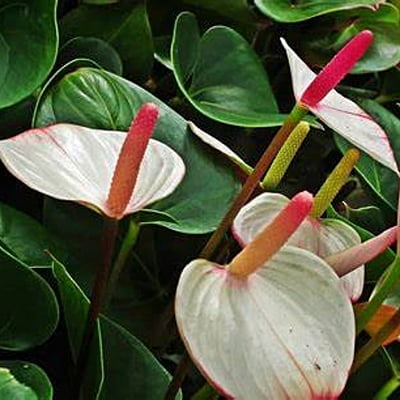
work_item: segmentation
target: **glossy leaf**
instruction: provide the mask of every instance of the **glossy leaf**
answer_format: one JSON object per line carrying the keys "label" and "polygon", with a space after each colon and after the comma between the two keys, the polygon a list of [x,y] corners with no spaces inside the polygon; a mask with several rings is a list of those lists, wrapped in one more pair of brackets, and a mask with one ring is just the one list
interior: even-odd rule
{"label": "glossy leaf", "polygon": [[[72,279],[62,264],[54,259],[53,264],[53,272],[58,284],[63,312],[68,334],[69,343],[73,359],[76,363],[85,325],[89,305],[89,301],[83,292],[79,287]],[[91,345],[90,355],[84,380],[82,385],[81,394],[81,400],[99,400],[104,378],[103,353],[103,349],[99,322],[97,323]]]}
{"label": "glossy leaf", "polygon": [[[341,251],[361,243],[360,237],[354,229],[340,221],[332,219],[319,219],[309,216],[303,222],[296,231],[289,239],[287,244],[308,250],[322,258]],[[282,194],[274,193],[263,193],[255,198],[245,206],[241,210],[235,219],[232,228],[234,236],[239,242],[243,246],[247,245],[264,227],[270,223],[281,210],[289,203],[289,199]],[[359,268],[345,275],[341,279],[341,283],[343,288],[350,298],[354,301],[358,299],[362,293],[364,282],[364,266],[360,263]]]}
{"label": "glossy leaf", "polygon": [[10,400],[39,400],[38,396],[36,395],[32,389],[19,382],[11,373],[7,368],[0,367],[0,398]]}
{"label": "glossy leaf", "polygon": [[[373,192],[383,203],[394,211],[397,210],[398,184],[398,180],[395,173],[378,163],[366,154],[363,154],[358,162],[356,166],[357,170]],[[369,113],[373,116],[376,121],[383,127],[389,138],[396,159],[399,160],[400,150],[400,120],[393,114],[382,106],[372,100],[359,100],[359,104]],[[342,138],[335,135],[335,140],[340,150],[344,152],[349,148],[349,144]]]}
{"label": "glossy leaf", "polygon": [[[354,22],[345,28],[329,47],[335,51],[342,47],[348,38],[366,29],[371,30],[374,35],[374,40],[372,45],[364,56],[356,65],[351,73],[367,73],[385,70],[394,66],[400,61],[400,37],[399,12],[397,8],[392,5],[388,4],[380,7],[378,11],[372,11],[372,10],[360,12],[359,15],[350,16],[346,16],[346,22],[350,18],[354,18]],[[394,18],[388,13],[395,14]]]}
{"label": "glossy leaf", "polygon": [[22,0],[0,1],[0,52],[2,56],[0,60],[0,108],[12,105],[31,94],[36,88],[42,84],[52,68],[56,58],[58,43],[58,37],[56,21],[56,0],[37,0],[33,1]]}
{"label": "glossy leaf", "polygon": [[[41,368],[34,364],[22,361],[8,361],[0,361],[0,368],[7,368],[10,372],[19,382],[32,389],[36,395],[38,400],[53,400],[53,389],[50,381],[45,372]],[[7,396],[3,399],[11,400]]]}
{"label": "glossy leaf", "polygon": [[184,0],[184,3],[193,5],[209,10],[213,11],[223,16],[245,23],[251,23],[254,18],[250,10],[250,8],[246,0]]}
{"label": "glossy leaf", "polygon": [[45,254],[45,250],[49,251],[61,258],[65,258],[67,252],[64,246],[57,240],[37,221],[27,215],[20,212],[4,204],[0,203],[0,242],[1,246],[9,251],[24,263],[31,266],[44,265],[48,265],[49,261],[49,256]]}
{"label": "glossy leaf", "polygon": [[0,253],[0,301],[3,306],[0,309],[0,348],[8,350],[17,351],[24,350],[44,343],[53,333],[58,323],[58,305],[55,295],[53,291],[43,278],[31,269],[26,266],[19,263],[2,251]]}
{"label": "glossy leaf", "polygon": [[317,16],[334,12],[339,10],[343,10],[361,7],[367,7],[372,9],[381,3],[379,0],[326,0],[319,1],[309,0],[297,0],[293,1],[287,0],[276,0],[272,1],[268,0],[255,0],[255,4],[260,11],[270,17],[280,22],[297,22],[307,20]]}
{"label": "glossy leaf", "polygon": [[77,37],[70,40],[61,48],[57,61],[57,65],[62,66],[73,60],[80,59],[89,59],[95,62],[103,68],[118,75],[122,75],[122,70],[123,68],[121,59],[118,53],[110,44],[103,40],[91,37]]}
{"label": "glossy leaf", "polygon": [[[314,105],[307,105],[308,109],[322,120],[327,125],[354,145],[378,161],[398,174],[400,174],[387,135],[380,125],[374,121],[374,119],[355,103],[340,94],[335,90],[331,90],[321,101]],[[281,39],[282,44],[286,51],[288,57],[291,72],[293,89],[296,101],[301,102],[302,96],[310,84],[317,76],[288,45],[285,40]]]}
{"label": "glossy leaf", "polygon": [[171,48],[171,60],[176,80],[180,89],[191,104],[199,111],[212,119],[229,124],[248,127],[276,126],[282,124],[285,117],[279,113],[278,108],[264,69],[257,55],[246,41],[236,32],[230,28],[223,26],[217,26],[210,28],[201,38],[195,15],[185,12],[180,14],[176,20]]}
{"label": "glossy leaf", "polygon": [[[121,78],[106,72],[87,68],[83,68],[65,77],[45,95],[39,107],[35,125],[39,126],[51,124],[58,121],[66,121],[94,128],[126,130],[140,105],[147,102],[155,102],[160,107],[160,117],[153,137],[165,143],[173,149],[183,158],[186,169],[185,177],[177,189],[172,195],[152,207],[170,215],[179,223],[166,222],[164,218],[160,221],[156,219],[154,223],[187,233],[204,233],[215,229],[238,190],[238,181],[225,163],[213,157],[188,130],[186,121],[159,100],[141,88]],[[191,196],[195,191],[197,196]]]}
{"label": "glossy leaf", "polygon": [[309,252],[287,245],[257,271],[245,279],[234,277],[227,268],[204,260],[193,260],[183,271],[177,288],[176,305],[176,319],[182,337],[191,356],[202,373],[224,397],[239,400],[270,398],[276,400],[291,398],[307,399],[324,398],[337,398],[344,386],[353,357],[354,335],[354,320],[350,303],[339,287],[339,280],[333,271],[318,257]]}
{"label": "glossy leaf", "polygon": [[78,36],[83,36],[96,37],[105,41],[117,50],[123,62],[124,66],[125,75],[131,78],[146,80],[150,73],[153,61],[153,45],[150,25],[148,19],[146,7],[144,2],[123,1],[103,7],[99,6],[83,4],[69,12],[62,20],[60,25],[61,37],[65,42]]}
{"label": "glossy leaf", "polygon": [[[115,400],[125,400],[129,398],[137,398],[143,400],[159,400],[165,392],[170,378],[168,373],[158,362],[145,346],[123,328],[105,317],[102,317],[99,326],[101,330],[101,343],[97,342],[91,354],[89,370],[90,374],[94,374],[96,368],[99,373],[99,361],[104,367],[104,380],[100,397],[89,397],[107,399],[111,397]],[[55,261],[54,270],[63,298],[63,305],[66,313],[67,325],[70,335],[76,339],[71,342],[72,351],[77,354],[76,326],[84,327],[85,315],[84,309],[88,309],[88,300],[61,264]],[[179,393],[177,399],[182,398]],[[90,399],[85,396],[84,400]],[[102,352],[104,350],[104,358]]]}

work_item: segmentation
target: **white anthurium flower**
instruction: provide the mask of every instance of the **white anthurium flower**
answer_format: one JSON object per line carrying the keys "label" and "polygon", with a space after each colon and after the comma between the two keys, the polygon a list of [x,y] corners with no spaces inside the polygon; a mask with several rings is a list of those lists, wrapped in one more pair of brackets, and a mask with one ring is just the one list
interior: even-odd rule
{"label": "white anthurium flower", "polygon": [[[309,215],[303,222],[296,232],[288,240],[287,244],[308,250],[322,258],[360,244],[361,240],[358,234],[353,228],[338,220],[317,218]],[[241,209],[234,221],[232,229],[234,236],[243,247],[248,243],[288,204],[290,200],[282,194],[274,193],[263,193],[255,198]],[[352,301],[356,301],[361,295],[364,284],[364,265],[360,265],[358,268],[340,278],[342,286]]]}
{"label": "white anthurium flower", "polygon": [[[290,47],[282,37],[281,41],[289,61],[293,90],[297,103],[307,108],[327,125],[354,145],[399,175],[399,171],[387,136],[383,129],[374,121],[372,117],[363,110],[355,103],[338,93],[333,88],[342,77],[348,71],[348,67],[359,58],[360,54],[353,55],[352,53],[360,53],[359,49],[368,47],[372,39],[370,31],[363,31],[338,53],[318,76],[319,80],[316,75]],[[337,74],[340,79],[335,79]]]}
{"label": "white anthurium flower", "polygon": [[221,265],[205,260],[193,260],[184,270],[179,281],[176,298],[176,317],[179,330],[188,351],[199,369],[211,384],[227,399],[244,400],[288,400],[337,399],[344,387],[353,358],[355,334],[354,318],[351,303],[343,291],[338,276],[322,259],[308,251],[291,246],[283,246],[289,237],[307,216],[312,206],[312,195],[301,193],[293,198],[268,226],[227,265]]}
{"label": "white anthurium flower", "polygon": [[11,173],[31,188],[57,199],[80,202],[112,218],[119,219],[171,194],[183,178],[185,170],[184,163],[178,154],[166,145],[156,140],[150,139],[158,116],[158,108],[149,102],[140,109],[131,127],[129,132],[98,130],[70,124],[57,124],[27,131],[9,139],[0,141],[0,158]]}

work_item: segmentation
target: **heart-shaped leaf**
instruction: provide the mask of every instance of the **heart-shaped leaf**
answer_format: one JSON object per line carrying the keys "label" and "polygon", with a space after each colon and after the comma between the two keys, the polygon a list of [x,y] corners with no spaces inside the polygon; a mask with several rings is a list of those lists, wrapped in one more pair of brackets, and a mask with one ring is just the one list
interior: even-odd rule
{"label": "heart-shaped leaf", "polygon": [[21,383],[11,374],[10,370],[6,368],[0,367],[0,398],[10,400],[40,400],[33,390]]}
{"label": "heart-shaped leaf", "polygon": [[372,8],[380,4],[380,0],[324,0],[320,1],[310,0],[276,0],[272,1],[268,0],[255,0],[255,4],[260,11],[266,15],[280,22],[297,22],[302,21],[321,15],[330,13],[341,10],[345,10],[360,7],[365,7]]}
{"label": "heart-shaped leaf", "polygon": [[254,19],[253,15],[250,10],[247,0],[188,0],[184,0],[184,3],[193,5],[209,10],[216,12],[221,15],[243,23],[251,23]]}
{"label": "heart-shaped leaf", "polygon": [[1,246],[11,252],[21,261],[31,266],[44,265],[48,265],[49,261],[49,257],[45,254],[45,250],[51,251],[54,254],[63,259],[66,257],[67,252],[61,242],[57,240],[38,222],[32,218],[4,204],[0,203],[0,242]]}
{"label": "heart-shaped leaf", "polygon": [[153,61],[153,45],[150,25],[148,19],[146,7],[144,2],[123,1],[103,7],[93,5],[83,4],[73,9],[61,20],[60,27],[61,39],[65,42],[78,36],[95,37],[104,40],[116,49],[123,61],[125,76],[142,80],[146,80],[150,73]]}
{"label": "heart-shaped leaf", "polygon": [[108,43],[104,40],[92,37],[77,37],[70,40],[61,48],[57,61],[57,66],[61,67],[73,60],[80,59],[89,59],[95,62],[103,68],[118,75],[122,75],[122,62],[120,57],[116,50]]}
{"label": "heart-shaped leaf", "polygon": [[138,86],[105,71],[83,68],[66,76],[44,96],[36,117],[35,126],[41,126],[63,121],[74,123],[90,127],[114,130],[127,130],[134,114],[143,103],[154,102],[159,106],[160,114],[154,137],[172,148],[183,158],[186,169],[185,177],[172,195],[154,205],[152,207],[169,215],[179,223],[166,221],[163,217],[159,222],[156,218],[155,223],[181,232],[194,233],[204,233],[215,229],[229,206],[238,189],[238,181],[225,162],[211,155],[201,142],[189,130],[186,121],[159,100]]}
{"label": "heart-shaped leaf", "polygon": [[[90,397],[84,396],[84,400],[96,398],[106,399],[123,400],[130,398],[135,398],[143,400],[157,400],[161,399],[167,388],[170,378],[169,374],[158,362],[146,347],[122,327],[107,318],[102,317],[98,327],[98,333],[102,334],[96,336],[96,343],[92,350],[88,368],[88,377],[99,377],[104,364],[104,382],[102,386],[100,397],[91,395]],[[62,296],[63,305],[66,316],[67,327],[70,337],[75,339],[70,341],[72,351],[75,355],[78,350],[79,342],[78,338],[82,333],[89,301],[61,264],[55,260],[53,268]],[[99,380],[92,388],[92,391],[99,389]],[[182,398],[179,393],[177,399]],[[77,327],[82,327],[78,331]]]}
{"label": "heart-shaped leaf", "polygon": [[248,127],[276,126],[281,124],[286,117],[279,113],[278,108],[263,66],[257,55],[243,37],[230,28],[223,26],[217,26],[210,29],[201,37],[195,16],[185,11],[177,17],[175,25],[171,48],[171,60],[175,77],[179,87],[190,103],[202,113],[215,120],[229,124]]}
{"label": "heart-shaped leaf", "polygon": [[[41,368],[34,364],[21,361],[9,360],[11,361],[0,361],[0,368],[7,368],[10,372],[20,383],[25,385],[34,391],[36,395],[38,400],[53,400],[53,389],[50,381],[45,372]],[[3,398],[9,400],[12,399],[8,397]]]}
{"label": "heart-shaped leaf", "polygon": [[42,84],[52,68],[56,58],[58,43],[58,36],[56,22],[56,0],[37,0],[33,1],[23,0],[0,1],[0,51],[1,55],[0,64],[0,108],[14,104],[31,94],[38,86]]}
{"label": "heart-shaped leaf", "polygon": [[54,292],[46,282],[35,272],[26,266],[21,264],[9,256],[0,247],[0,274],[1,278],[0,283],[0,302],[2,306],[0,309],[0,348],[8,350],[18,351],[27,349],[41,344],[47,340],[53,333],[58,323],[58,305]]}

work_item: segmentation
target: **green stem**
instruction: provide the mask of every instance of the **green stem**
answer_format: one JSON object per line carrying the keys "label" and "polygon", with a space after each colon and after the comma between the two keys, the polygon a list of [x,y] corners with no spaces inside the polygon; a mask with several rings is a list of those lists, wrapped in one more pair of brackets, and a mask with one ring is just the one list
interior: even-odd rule
{"label": "green stem", "polygon": [[94,285],[91,296],[90,303],[83,335],[77,360],[76,369],[75,386],[76,398],[79,398],[80,389],[85,373],[90,352],[91,344],[99,315],[103,308],[108,280],[112,263],[112,259],[118,228],[118,220],[106,217],[104,219],[103,232],[101,246],[102,255],[100,268],[97,272]]}
{"label": "green stem", "polygon": [[106,297],[105,302],[105,308],[107,308],[112,298],[114,291],[119,279],[122,270],[131,251],[137,240],[140,227],[139,223],[132,218],[131,217],[129,224],[128,230],[125,236],[123,241],[119,252],[110,274],[109,281],[108,281]]}
{"label": "green stem", "polygon": [[[198,258],[211,259],[221,242],[225,234],[231,225],[236,215],[248,200],[277,154],[290,134],[300,121],[307,114],[308,110],[299,104],[296,104],[279,130],[257,163],[253,171],[248,177],[241,190],[215,232],[213,234],[200,253]],[[177,393],[187,373],[190,363],[190,358],[186,352],[178,365],[172,380],[165,395],[164,400],[171,400],[175,399]]]}
{"label": "green stem", "polygon": [[363,309],[358,312],[356,316],[357,326],[357,335],[362,331],[373,316],[378,310],[383,303],[386,298],[390,293],[393,289],[400,278],[400,257],[396,256],[395,260],[389,267],[383,280],[381,284],[372,298],[366,305]]}
{"label": "green stem", "polygon": [[395,391],[400,385],[400,381],[398,377],[394,376],[384,384],[378,392],[374,397],[373,400],[388,400],[388,399]]}
{"label": "green stem", "polygon": [[282,126],[274,137],[262,156],[257,163],[252,173],[250,174],[238,195],[217,229],[213,234],[201,252],[198,258],[210,259],[216,250],[228,229],[231,225],[235,217],[240,210],[246,203],[264,175],[266,171],[290,134],[297,125],[306,114],[308,110],[300,105],[296,104]]}

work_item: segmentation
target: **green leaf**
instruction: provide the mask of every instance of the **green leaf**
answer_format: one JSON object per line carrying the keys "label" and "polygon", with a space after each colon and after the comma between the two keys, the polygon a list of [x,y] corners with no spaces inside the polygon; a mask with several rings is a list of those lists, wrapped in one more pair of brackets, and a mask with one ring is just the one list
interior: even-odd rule
{"label": "green leaf", "polygon": [[0,6],[0,108],[6,107],[15,104],[32,93],[38,86],[42,84],[52,68],[56,58],[58,43],[58,36],[56,22],[56,0],[37,0],[33,1],[25,0],[1,0]]}
{"label": "green leaf", "polygon": [[[101,325],[103,337],[105,368],[105,379],[103,391],[103,399],[124,400],[128,398],[146,400],[161,400],[164,396],[171,378],[168,373],[145,346],[137,339],[121,326],[106,318],[101,318]],[[181,394],[179,393],[176,398],[181,400]]]}
{"label": "green leaf", "polygon": [[255,0],[255,5],[261,12],[275,20],[282,22],[297,22],[306,20],[321,15],[330,13],[341,10],[346,10],[361,7],[366,7],[371,8],[381,3],[379,0],[323,0],[319,1],[311,0]]}
{"label": "green leaf", "polygon": [[[8,369],[13,376],[21,383],[32,389],[36,395],[38,400],[53,400],[53,389],[50,381],[45,372],[41,368],[34,364],[22,361],[11,360],[13,361],[0,361],[0,368],[4,368]],[[3,399],[9,400],[8,397]],[[0,396],[0,398],[4,398]]]}
{"label": "green leaf", "polygon": [[44,251],[48,250],[59,257],[64,258],[67,252],[63,245],[52,237],[46,229],[38,222],[32,218],[4,204],[0,203],[0,245],[9,251],[24,263],[31,266],[44,265],[49,265],[49,258]]}
{"label": "green leaf", "polygon": [[373,396],[379,389],[392,375],[391,361],[385,350],[380,350],[372,356],[362,368],[355,373],[351,375],[343,393],[340,397],[341,400],[370,399],[373,399]]}
{"label": "green leaf", "polygon": [[32,389],[17,381],[8,369],[0,367],[0,399],[11,400],[40,400],[37,396]]}
{"label": "green leaf", "polygon": [[61,49],[57,61],[57,63],[60,67],[66,64],[72,60],[86,58],[92,60],[103,68],[118,75],[122,75],[122,62],[120,56],[110,44],[101,39],[90,37],[77,37],[67,42]]}
{"label": "green leaf", "polygon": [[[355,167],[363,179],[368,185],[379,200],[391,210],[397,211],[398,184],[398,179],[395,173],[375,161],[366,154],[363,153]],[[364,110],[374,118],[379,125],[381,125],[387,134],[394,152],[395,157],[399,163],[400,157],[400,121],[396,116],[373,100],[359,100],[358,103]],[[351,146],[341,137],[335,135],[335,142],[343,153]]]}
{"label": "green leaf", "polygon": [[119,54],[123,62],[125,74],[128,78],[132,78],[139,79],[143,81],[147,79],[151,71],[153,60],[153,45],[150,25],[148,19],[146,8],[144,2],[134,2],[126,0],[120,3],[101,7],[83,4],[74,9],[61,20],[60,26],[61,36],[64,42],[79,36],[85,36],[96,37],[105,41],[115,48]]}
{"label": "green leaf", "polygon": [[228,124],[247,127],[261,127],[281,125],[286,116],[280,114],[265,71],[259,58],[245,39],[232,29],[224,26],[216,26],[211,28],[200,38],[199,30],[195,16],[187,11],[179,15],[176,20],[171,48],[171,60],[175,77],[179,87],[185,96],[196,109],[210,118]]}
{"label": "green leaf", "polygon": [[[63,265],[55,259],[53,261],[53,271],[58,284],[64,316],[67,328],[69,342],[73,358],[76,363],[78,355],[86,323],[86,319],[89,308],[89,301],[83,292],[70,276]],[[100,326],[98,322],[95,333],[92,340],[88,364],[86,368],[87,372],[84,379],[81,392],[82,400],[99,400],[104,378],[103,353]]]}
{"label": "green leaf", "polygon": [[[356,66],[352,69],[352,73],[367,73],[371,72],[382,71],[397,65],[400,60],[400,27],[398,19],[398,10],[392,6],[381,7],[378,11],[370,11],[359,14],[354,23],[346,27],[332,44],[331,48],[336,52],[352,37],[362,31],[367,29],[372,31],[374,35],[374,41],[364,56],[357,62]],[[386,9],[396,9],[397,15],[397,21],[393,23],[388,22]]]}
{"label": "green leaf", "polygon": [[[146,400],[157,400],[162,399],[171,378],[167,372],[144,345],[123,328],[107,318],[101,317],[101,330],[102,344],[97,344],[97,351],[91,353],[88,370],[90,375],[94,367],[98,366],[98,361],[103,360],[105,371],[105,378],[100,399],[125,400],[131,398]],[[62,294],[64,310],[66,314],[67,327],[70,335],[76,335],[76,327],[83,327],[86,313],[81,311],[88,308],[88,300],[61,264],[54,261],[54,271]],[[77,339],[70,342],[75,354],[77,350]],[[101,345],[104,349],[104,358],[97,355],[101,352]],[[88,400],[93,397],[84,397],[84,400]],[[94,364],[92,356],[97,360]],[[176,396],[179,400],[181,395]]]}
{"label": "green leaf", "polygon": [[251,23],[254,19],[253,15],[250,10],[247,0],[184,0],[184,3],[193,5],[216,12],[221,15],[240,22],[247,23]]}
{"label": "green leaf", "polygon": [[17,351],[24,350],[41,344],[47,340],[52,334],[57,326],[59,317],[57,300],[53,291],[43,278],[31,269],[19,263],[5,253],[0,248],[0,302],[2,306],[0,309],[0,348],[8,350]]}
{"label": "green leaf", "polygon": [[111,4],[119,2],[119,0],[82,0],[82,3],[90,4],[103,5]]}
{"label": "green leaf", "polygon": [[176,222],[156,219],[153,223],[182,232],[191,233],[206,233],[215,229],[230,205],[239,187],[238,181],[226,163],[207,151],[207,146],[191,134],[185,120],[159,100],[138,86],[121,78],[107,72],[88,68],[83,68],[66,76],[55,86],[50,89],[38,109],[35,125],[40,126],[62,121],[69,122],[96,128],[119,130],[127,130],[136,111],[144,102],[154,102],[160,106],[160,116],[154,137],[167,144],[179,153],[185,162],[186,172],[184,179],[172,195],[155,204],[152,208],[170,215]]}

